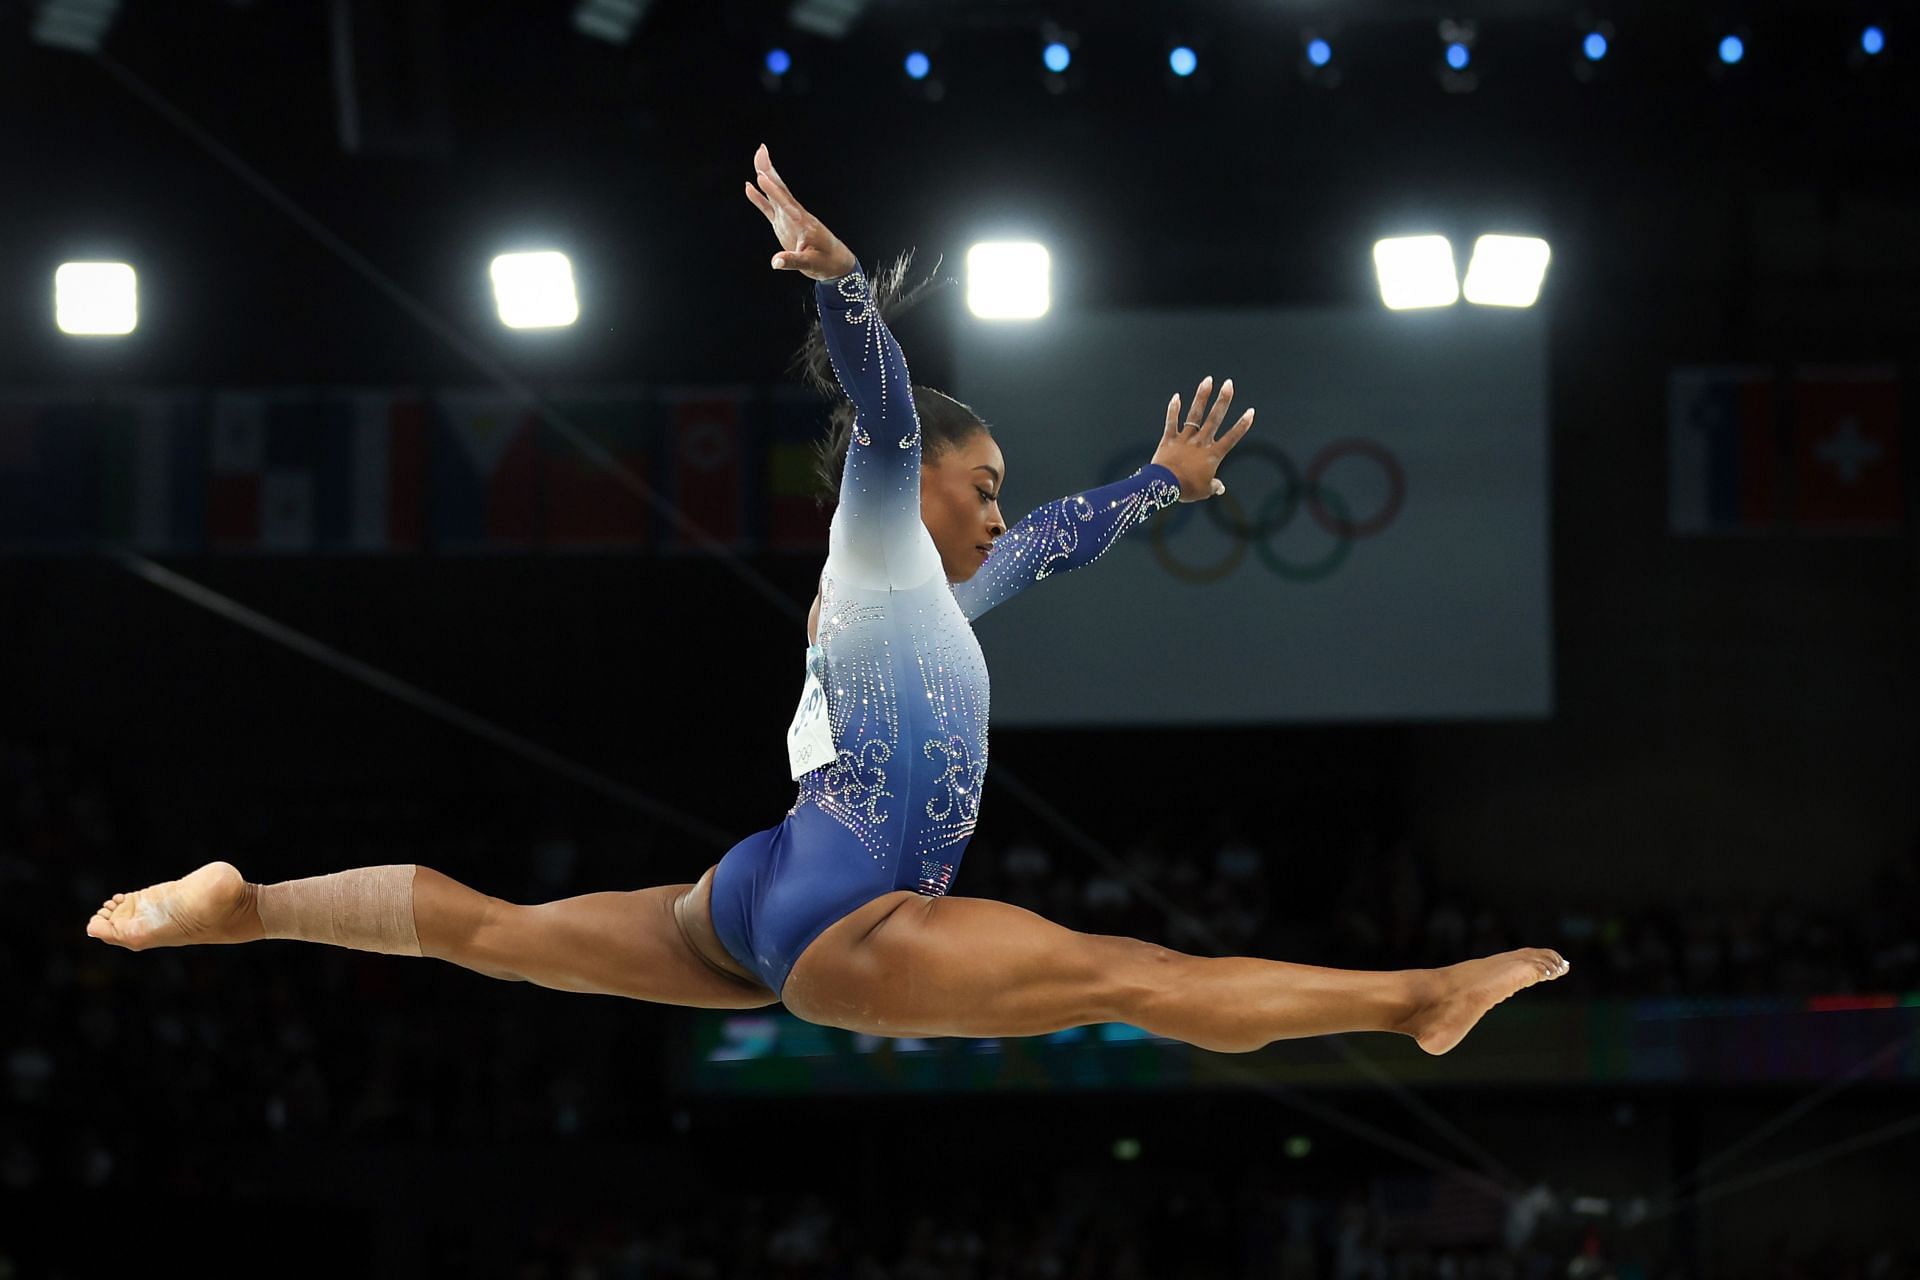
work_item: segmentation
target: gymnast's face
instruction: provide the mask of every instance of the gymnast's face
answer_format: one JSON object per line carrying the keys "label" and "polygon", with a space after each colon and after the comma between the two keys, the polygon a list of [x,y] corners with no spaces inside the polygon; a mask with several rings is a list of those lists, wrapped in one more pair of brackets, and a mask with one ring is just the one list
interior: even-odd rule
{"label": "gymnast's face", "polygon": [[985,562],[984,548],[991,548],[1006,529],[998,501],[1006,465],[999,447],[988,430],[980,429],[930,462],[923,461],[921,472],[922,518],[937,548],[949,583],[968,581]]}

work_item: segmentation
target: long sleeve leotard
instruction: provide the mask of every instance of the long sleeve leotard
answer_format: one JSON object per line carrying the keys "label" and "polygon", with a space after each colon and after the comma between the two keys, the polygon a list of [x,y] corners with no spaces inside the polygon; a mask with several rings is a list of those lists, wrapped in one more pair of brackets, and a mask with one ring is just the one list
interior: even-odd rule
{"label": "long sleeve leotard", "polygon": [[739,909],[756,920],[734,924],[729,950],[750,949],[753,965],[776,993],[803,947],[829,924],[879,895],[901,888],[936,897],[947,893],[977,821],[988,755],[989,673],[970,622],[1034,583],[1092,563],[1131,528],[1179,498],[1177,477],[1154,463],[1117,482],[1050,502],[1030,513],[1005,535],[972,579],[952,585],[920,513],[921,436],[904,357],[873,303],[863,271],[815,285],[815,294],[836,378],[857,409],[824,569],[816,641],[806,650],[806,665],[826,692],[835,758],[801,777],[793,806],[756,874],[751,900]]}

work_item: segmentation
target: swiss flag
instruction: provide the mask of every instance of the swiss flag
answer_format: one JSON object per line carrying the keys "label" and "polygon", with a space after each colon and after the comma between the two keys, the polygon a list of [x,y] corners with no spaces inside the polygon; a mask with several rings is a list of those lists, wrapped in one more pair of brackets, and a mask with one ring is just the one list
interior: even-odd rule
{"label": "swiss flag", "polygon": [[1796,525],[1809,531],[1897,531],[1904,519],[1900,450],[1899,381],[1893,369],[1804,369],[1796,372],[1794,391],[1793,457],[1796,483],[1793,508]]}

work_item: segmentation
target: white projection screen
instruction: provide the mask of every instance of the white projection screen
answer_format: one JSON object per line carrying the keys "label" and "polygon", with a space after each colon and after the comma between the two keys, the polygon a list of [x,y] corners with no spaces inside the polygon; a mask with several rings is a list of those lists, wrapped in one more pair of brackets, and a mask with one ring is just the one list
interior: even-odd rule
{"label": "white projection screen", "polygon": [[1256,425],[1220,468],[1227,495],[1163,510],[1088,567],[1037,584],[976,622],[992,677],[991,715],[995,726],[1123,726],[1545,718],[1553,714],[1545,320],[1538,312],[1461,306],[1427,313],[1378,309],[1059,313],[1032,322],[961,324],[953,392],[991,423],[1009,469],[1001,508],[1010,521],[1044,502],[1121,478],[1152,459],[1170,394],[1180,392],[1184,412],[1201,377],[1235,380],[1233,416],[1253,406]]}

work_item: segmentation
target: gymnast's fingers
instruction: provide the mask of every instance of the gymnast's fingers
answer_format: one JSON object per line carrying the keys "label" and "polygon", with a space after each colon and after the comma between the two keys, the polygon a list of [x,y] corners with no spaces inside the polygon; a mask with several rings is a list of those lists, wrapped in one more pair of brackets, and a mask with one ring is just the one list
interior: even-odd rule
{"label": "gymnast's fingers", "polygon": [[1178,428],[1180,404],[1180,397],[1176,392],[1169,402],[1166,413],[1163,440],[1177,438]]}
{"label": "gymnast's fingers", "polygon": [[744,183],[746,193],[751,202],[759,209],[771,224],[775,221],[775,212],[772,205],[762,193],[755,188],[751,182]]}
{"label": "gymnast's fingers", "polygon": [[1256,410],[1248,409],[1237,423],[1224,435],[1219,438],[1220,447],[1218,456],[1223,457],[1235,446],[1251,427]]}
{"label": "gymnast's fingers", "polygon": [[1233,399],[1233,384],[1230,377],[1221,386],[1220,394],[1216,399],[1204,422],[1201,438],[1203,443],[1211,443],[1225,414]]}
{"label": "gymnast's fingers", "polygon": [[1197,387],[1192,403],[1192,413],[1189,419],[1184,422],[1185,426],[1198,426],[1201,417],[1205,410],[1207,397],[1211,389],[1213,381],[1210,375],[1201,380]]}
{"label": "gymnast's fingers", "polygon": [[791,217],[806,218],[806,212],[773,168],[763,143],[758,159],[758,173],[763,191]]}

